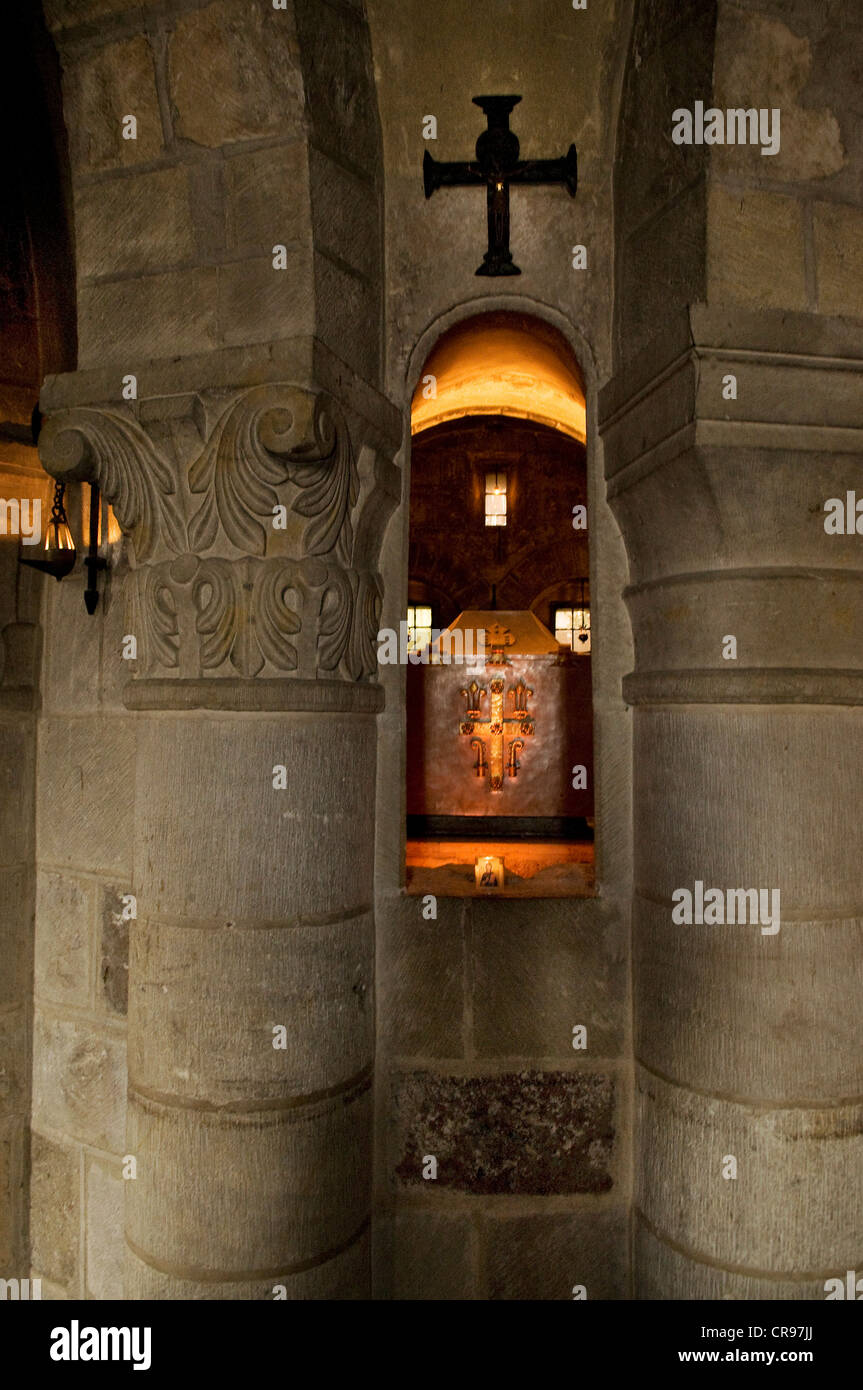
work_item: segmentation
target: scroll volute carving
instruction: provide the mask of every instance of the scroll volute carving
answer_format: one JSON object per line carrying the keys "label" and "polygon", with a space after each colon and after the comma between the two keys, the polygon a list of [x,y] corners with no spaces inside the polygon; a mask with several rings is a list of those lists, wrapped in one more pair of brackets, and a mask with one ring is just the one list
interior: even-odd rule
{"label": "scroll volute carving", "polygon": [[134,546],[133,611],[140,630],[138,674],[192,677],[286,675],[368,678],[376,672],[376,639],[383,593],[376,563],[384,527],[398,496],[394,466],[376,454],[361,483],[348,423],[337,401],[289,383],[251,387],[222,407],[218,397],[203,399],[196,418],[220,410],[201,448],[189,462],[165,459],[137,420],[109,410],[79,409],[48,418],[39,445],[48,470],[56,477],[97,481]]}

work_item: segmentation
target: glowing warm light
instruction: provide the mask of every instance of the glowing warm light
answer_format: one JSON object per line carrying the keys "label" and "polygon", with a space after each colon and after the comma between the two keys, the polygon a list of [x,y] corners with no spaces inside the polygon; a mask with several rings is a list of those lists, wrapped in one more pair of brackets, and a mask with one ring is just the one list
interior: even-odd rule
{"label": "glowing warm light", "polygon": [[467,320],[442,336],[428,358],[412,402],[412,435],[446,421],[476,414],[510,416],[544,423],[584,442],[586,435],[584,391],[575,358],[562,336],[546,325],[509,313],[494,313]]}
{"label": "glowing warm light", "polygon": [[[120,541],[122,537],[122,531],[111,506],[107,505],[107,537],[103,528],[103,514],[100,500],[100,508],[98,520],[98,537],[97,544],[101,545],[105,538],[109,545]],[[92,504],[92,489],[88,488],[87,492],[86,511],[83,527],[85,535],[89,536],[90,508]]]}

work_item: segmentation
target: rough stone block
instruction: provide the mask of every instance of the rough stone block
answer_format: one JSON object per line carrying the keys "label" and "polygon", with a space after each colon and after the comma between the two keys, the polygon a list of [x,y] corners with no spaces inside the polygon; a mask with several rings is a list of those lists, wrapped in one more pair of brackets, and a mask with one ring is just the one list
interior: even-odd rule
{"label": "rough stone block", "polygon": [[337,152],[346,162],[355,164],[371,175],[378,174],[380,155],[380,130],[374,72],[368,30],[359,16],[351,16],[343,9],[327,5],[310,10],[302,5],[297,7],[296,23],[302,49],[302,66],[312,143],[319,148]]}
{"label": "rough stone block", "polygon": [[806,309],[808,301],[805,278],[801,203],[784,195],[760,192],[735,193],[711,181],[708,202],[708,301],[722,303],[729,301],[765,308]]}
{"label": "rough stone block", "polygon": [[309,178],[316,250],[345,263],[369,280],[373,280],[382,271],[382,251],[379,221],[378,195],[375,189],[314,148],[309,150]]}
{"label": "rough stone block", "polygon": [[[721,6],[716,34],[714,104],[720,108],[778,108],[781,112],[779,153],[762,157],[760,145],[718,145],[711,150],[711,159],[722,169],[762,182],[770,179],[787,183],[826,178],[841,170],[845,162],[839,123],[831,108],[817,105],[809,87],[813,64],[813,46],[810,39],[773,16],[742,11],[738,6]],[[842,98],[841,86],[834,93]]]}
{"label": "rough stone block", "polygon": [[40,802],[37,826],[40,860],[53,866],[85,865],[89,869],[115,873],[128,879],[131,869],[133,806],[135,776],[134,755],[134,731],[129,719],[95,717],[75,720],[45,719],[41,725],[39,778]]}
{"label": "rough stone block", "polygon": [[[147,38],[142,35],[81,53],[67,66],[64,81],[64,110],[69,136],[70,161],[74,170],[85,172],[128,166],[157,159],[163,151],[163,134],[156,89],[153,55]],[[122,134],[123,118],[131,114],[137,118],[137,139],[125,139]]]}
{"label": "rough stone block", "polygon": [[379,379],[381,351],[381,301],[378,287],[353,274],[349,274],[325,255],[315,254],[315,323],[317,336],[340,359],[371,384],[376,384]]}
{"label": "rough stone block", "polygon": [[[324,718],[286,714],[279,717],[189,719],[159,718],[138,723],[138,749],[136,865],[140,865],[138,913],[145,918],[164,914],[229,923],[236,918],[278,922],[315,913],[344,913],[368,905],[372,897],[373,826],[368,810],[373,800],[375,719],[329,714]],[[289,782],[284,790],[273,790],[273,766],[286,765]],[[213,806],[231,806],[229,817],[215,817]],[[209,769],[206,787],[201,783],[200,768]]]}
{"label": "rough stone block", "polygon": [[315,326],[308,253],[305,249],[287,249],[286,269],[274,269],[272,254],[260,259],[239,261],[220,267],[218,274],[218,324],[221,344],[232,346],[262,342],[312,332]]}
{"label": "rough stone block", "polygon": [[[622,1049],[627,987],[624,922],[597,900],[543,902],[541,906],[517,901],[473,904],[473,999],[474,1043],[479,1057],[510,1056],[553,1057],[584,1060],[617,1056]],[[573,1028],[577,1023],[587,1027],[587,1049],[573,1051]]]}
{"label": "rough stone block", "polygon": [[823,313],[863,318],[863,210],[831,203],[816,203],[814,210],[814,229],[819,310]]}
{"label": "rough stone block", "polygon": [[[99,669],[102,636],[99,618],[91,618],[86,611],[83,598],[85,583],[83,567],[79,566],[59,584],[53,583],[45,592],[45,633],[42,682],[43,713],[64,712],[84,713],[94,709],[97,698],[89,675]],[[88,674],[88,679],[81,679],[84,672]]]}
{"label": "rough stone block", "polygon": [[129,9],[129,0],[44,0],[43,7],[47,24],[53,30],[61,28],[71,28],[98,20]]}
{"label": "rough stone block", "polygon": [[58,1003],[66,1002],[86,1007],[90,997],[90,943],[93,914],[93,885],[88,881],[46,871],[37,873],[36,902],[35,987],[37,996]]}
{"label": "rough stone block", "polygon": [[46,1127],[102,1149],[117,1153],[124,1153],[127,1077],[125,1043],[117,1036],[100,1033],[85,1023],[37,1015],[34,1024],[34,1063],[33,1102],[34,1122],[43,1121]]}
{"label": "rough stone block", "polygon": [[17,1117],[26,1121],[29,1111],[29,1062],[27,1006],[23,1003],[16,1008],[0,1011],[0,1118]]}
{"label": "rough stone block", "polygon": [[86,1174],[86,1264],[85,1297],[102,1300],[116,1300],[123,1298],[124,1240],[124,1182],[119,1164],[109,1164],[102,1160],[92,1158],[87,1161]]}
{"label": "rough stone block", "polygon": [[[368,1218],[371,1180],[369,1160],[372,1114],[370,1086],[358,1092],[294,1110],[211,1111],[169,1106],[131,1094],[129,1114],[129,1151],[137,1155],[137,1178],[126,1183],[127,1235],[134,1248],[182,1278],[198,1279],[210,1272],[240,1276],[306,1263],[355,1239]],[[207,1221],[200,1220],[201,1207],[206,1205]]]}
{"label": "rough stone block", "polygon": [[[863,1107],[859,1102],[820,1107],[748,1105],[693,1092],[638,1070],[636,1127],[640,1148],[636,1202],[653,1229],[698,1259],[756,1271],[773,1271],[779,1276],[798,1277],[808,1271],[852,1267],[859,1258],[859,1212],[863,1203]],[[729,1155],[737,1159],[737,1178],[723,1178],[723,1167]]]}
{"label": "rough stone block", "polygon": [[423,899],[417,896],[387,900],[376,914],[378,937],[377,951],[381,1030],[391,1053],[417,1057],[462,1057],[464,1044],[463,950],[463,903],[439,897],[437,921],[426,921],[422,915]]}
{"label": "rough stone block", "polygon": [[33,803],[34,741],[30,722],[13,716],[0,717],[0,863],[11,867],[32,857],[33,842]]}
{"label": "rough stone block", "polygon": [[[370,1066],[374,1045],[374,978],[372,918],[370,912],[342,922],[244,931],[221,928],[178,927],[141,920],[134,926],[131,965],[133,987],[129,1061],[130,1073],[153,1090],[220,1106],[285,1103],[349,1082]],[[286,1028],[285,1047],[275,1047],[274,1026]]]}
{"label": "rough stone block", "polygon": [[33,1131],[31,1143],[31,1235],[33,1267],[43,1273],[45,1277],[74,1295],[77,1290],[80,1208],[79,1150],[63,1147]]}
{"label": "rough stone block", "polygon": [[367,1230],[344,1251],[308,1270],[272,1275],[265,1279],[202,1281],[164,1273],[143,1262],[126,1248],[126,1297],[135,1300],[253,1301],[274,1301],[277,1286],[283,1285],[287,1301],[338,1301],[367,1299],[370,1285],[371,1243]]}
{"label": "rough stone block", "polygon": [[628,1211],[622,1207],[598,1210],[584,1210],[577,1213],[483,1218],[482,1237],[485,1250],[485,1266],[489,1298],[512,1300],[572,1300],[575,1285],[584,1285],[588,1301],[628,1298]]}
{"label": "rough stone block", "polygon": [[694,1301],[735,1300],[824,1300],[824,1280],[832,1274],[844,1278],[845,1270],[830,1271],[821,1278],[795,1280],[748,1275],[740,1271],[725,1270],[700,1262],[669,1246],[648,1229],[640,1214],[636,1214],[634,1241],[634,1266],[635,1296],[641,1300],[683,1300]]}
{"label": "rough stone block", "polygon": [[30,988],[30,967],[32,960],[29,949],[34,917],[32,872],[23,868],[8,869],[0,868],[0,961],[5,962],[0,974],[0,1006],[19,1003]]}
{"label": "rough stone block", "polygon": [[226,243],[229,254],[271,254],[271,248],[278,243],[291,249],[293,243],[311,239],[308,182],[308,151],[305,141],[296,141],[285,145],[231,155],[224,163]]}
{"label": "rough stone block", "polygon": [[101,931],[101,954],[98,984],[98,997],[101,1004],[110,1012],[126,1016],[128,1005],[129,968],[129,921],[125,919],[123,897],[128,891],[128,885],[102,887],[100,919]]}
{"label": "rough stone block", "polygon": [[[860,1000],[863,983],[863,923],[860,919],[783,923],[777,936],[769,940],[747,926],[675,925],[667,906],[640,899],[636,902],[633,964],[637,993],[635,1053],[641,1061],[663,1075],[715,1093],[744,1095],[754,1100],[818,1101],[855,1094],[859,1084],[863,1037]],[[716,988],[705,990],[705,980],[715,981]]]}
{"label": "rough stone block", "polygon": [[614,1139],[614,1082],[611,1075],[529,1071],[491,1076],[442,1076],[424,1072],[399,1074],[393,1081],[395,1175],[400,1186],[426,1188],[422,1173],[424,1156],[437,1158],[436,1189],[448,1188],[478,1194],[536,1194],[607,1191],[612,1185],[611,1167]]}
{"label": "rough stone block", "polygon": [[79,365],[81,369],[115,365],[129,371],[143,360],[206,352],[217,345],[217,299],[218,271],[214,266],[145,276],[139,279],[86,284],[81,287],[79,295]]}
{"label": "rough stone block", "polygon": [[391,1266],[386,1298],[399,1300],[469,1300],[476,1297],[477,1236],[473,1222],[468,1215],[446,1215],[423,1211],[402,1210],[387,1218],[386,1241],[390,1248],[385,1255]]}
{"label": "rough stone block", "polygon": [[[863,722],[859,710],[830,708],[679,707],[637,710],[635,721],[635,881],[646,895],[664,898],[670,914],[672,892],[700,880],[707,886],[777,888],[780,892],[780,933],[782,912],[801,918],[854,916],[860,904],[860,863],[863,856],[863,826],[849,809],[858,806],[858,768],[863,758]],[[743,924],[735,930],[761,936],[759,925]],[[690,811],[685,813],[679,790],[684,786]],[[764,935],[761,943],[767,948],[776,938]],[[818,872],[813,874],[813,850],[817,857]]]}
{"label": "rough stone block", "polygon": [[705,223],[706,187],[703,179],[693,183],[647,227],[633,232],[625,244],[620,259],[620,315],[621,347],[624,358],[629,358],[650,341],[669,303],[685,303],[703,299],[705,278]]}
{"label": "rough stone block", "polygon": [[179,17],[169,40],[169,77],[171,97],[175,108],[175,133],[180,137],[211,148],[236,141],[287,132],[301,133],[303,118],[303,88],[291,11],[278,12],[249,0],[218,0],[212,4]]}
{"label": "rough stone block", "polygon": [[77,258],[79,278],[96,277],[125,272],[129,274],[164,269],[190,259],[195,251],[187,171],[181,166],[77,186],[75,198],[75,219]]}

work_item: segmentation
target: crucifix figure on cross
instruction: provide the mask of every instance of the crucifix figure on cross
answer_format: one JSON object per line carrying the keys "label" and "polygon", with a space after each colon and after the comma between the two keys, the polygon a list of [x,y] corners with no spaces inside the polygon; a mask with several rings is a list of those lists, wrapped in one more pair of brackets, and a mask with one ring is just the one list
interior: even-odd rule
{"label": "crucifix figure on cross", "polygon": [[509,188],[512,183],[537,184],[562,184],[573,198],[577,188],[577,149],[573,143],[564,158],[519,161],[520,144],[516,135],[509,127],[509,116],[514,106],[522,100],[520,95],[477,96],[471,100],[485,112],[488,127],[477,139],[475,161],[437,161],[426,151],[423,162],[425,197],[429,198],[440,187],[485,184],[487,189],[488,249],[476,274],[484,276],[516,275],[522,273],[512,260],[509,242]]}

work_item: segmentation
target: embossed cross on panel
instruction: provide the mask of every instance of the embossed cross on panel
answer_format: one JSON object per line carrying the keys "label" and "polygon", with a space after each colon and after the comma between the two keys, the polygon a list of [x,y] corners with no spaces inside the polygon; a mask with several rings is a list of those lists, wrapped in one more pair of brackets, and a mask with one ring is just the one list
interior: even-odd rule
{"label": "embossed cross on panel", "polygon": [[[474,770],[477,777],[490,776],[490,792],[502,791],[505,774],[515,779],[520,768],[519,753],[524,749],[524,737],[534,735],[535,723],[528,711],[528,701],[535,692],[521,680],[509,688],[508,696],[513,705],[513,715],[506,715],[504,696],[505,681],[501,676],[491,679],[488,692],[474,680],[459,692],[466,700],[466,718],[459,723],[459,734],[470,738],[475,755]],[[483,720],[482,708],[487,695],[489,699],[488,718]]]}

